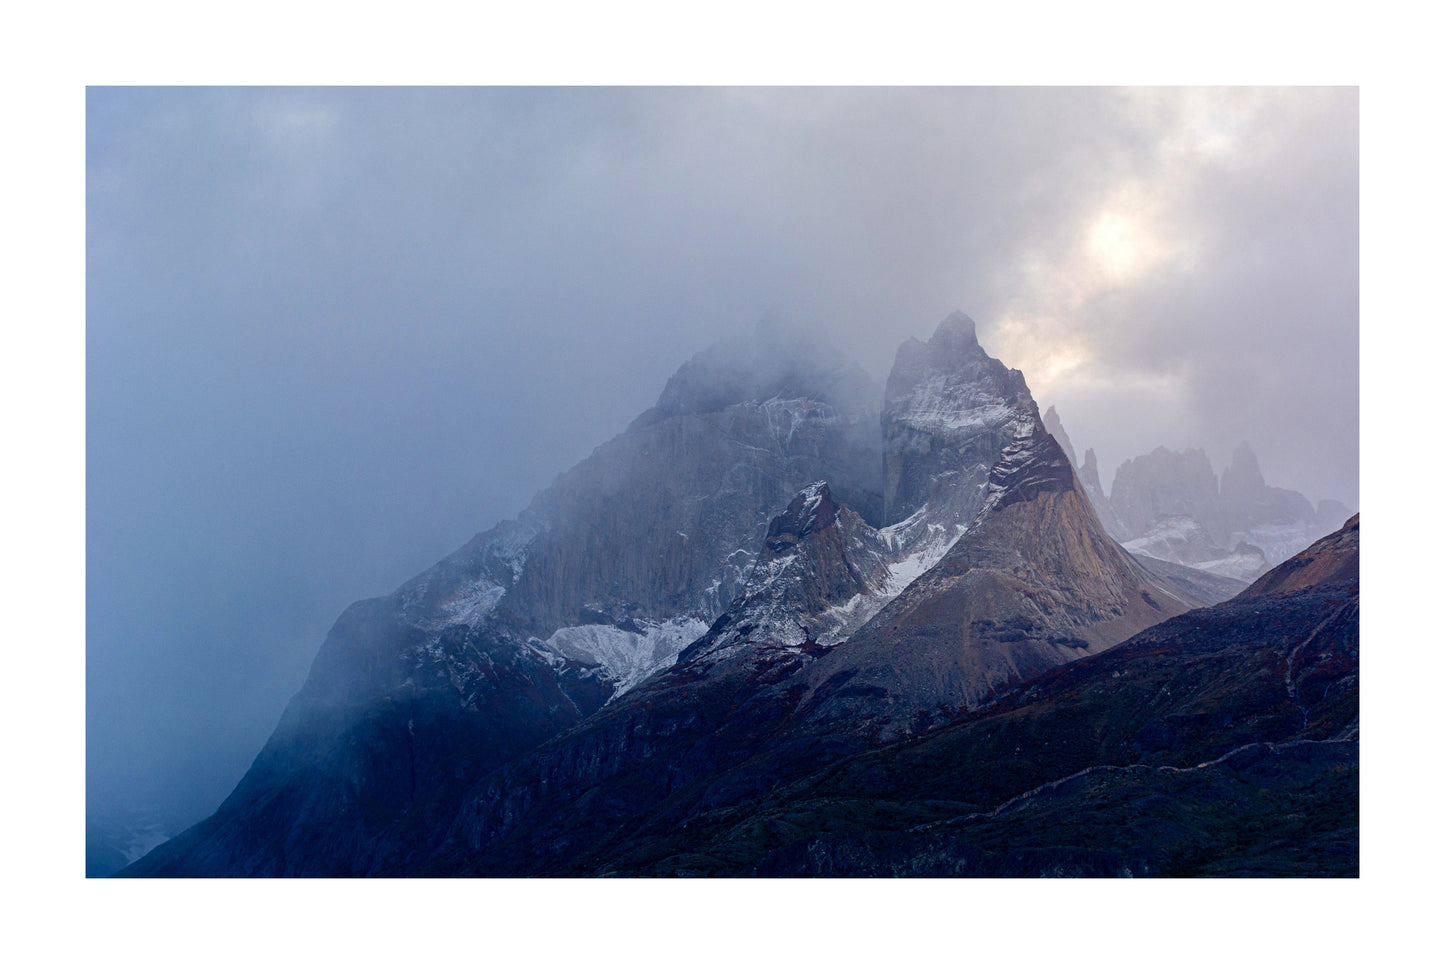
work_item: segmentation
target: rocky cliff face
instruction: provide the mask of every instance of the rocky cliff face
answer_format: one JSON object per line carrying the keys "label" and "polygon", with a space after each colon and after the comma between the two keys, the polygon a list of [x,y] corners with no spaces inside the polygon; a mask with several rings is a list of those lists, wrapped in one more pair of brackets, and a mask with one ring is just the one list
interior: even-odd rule
{"label": "rocky cliff face", "polygon": [[820,481],[806,487],[770,525],[755,567],[737,601],[703,636],[680,655],[679,664],[711,660],[737,647],[752,647],[756,639],[772,649],[815,652],[846,639],[860,599],[885,593],[889,586],[889,544],[852,510],[834,501],[828,483]]}
{"label": "rocky cliff face", "polygon": [[1206,455],[1196,448],[1177,453],[1162,447],[1119,466],[1110,495],[1104,496],[1090,450],[1080,475],[1110,533],[1132,553],[1188,566],[1233,579],[1251,580],[1345,520],[1347,512],[1341,504],[1325,499],[1318,512],[1301,493],[1266,485],[1257,460],[1248,443],[1240,444],[1222,475],[1216,477]]}
{"label": "rocky cliff face", "polygon": [[1234,452],[1230,465],[1225,468],[1220,477],[1220,498],[1226,523],[1236,532],[1248,531],[1259,526],[1314,522],[1315,510],[1300,493],[1266,485],[1256,457],[1248,443],[1242,443]]}
{"label": "rocky cliff face", "polygon": [[1051,405],[1043,416],[1043,423],[1045,428],[1059,444],[1062,450],[1072,466],[1079,469],[1079,463],[1072,444],[1055,407]]}
{"label": "rocky cliff face", "polygon": [[[769,521],[803,485],[822,477],[861,515],[877,519],[881,513],[877,389],[857,366],[793,330],[763,326],[753,339],[721,344],[691,359],[669,382],[655,407],[540,494],[523,518],[532,534],[511,556],[519,561],[510,579],[498,586],[482,555],[466,594],[496,598],[495,619],[547,648],[585,656],[590,638],[600,641],[593,653],[610,675],[624,681],[665,662],[727,608],[749,573]],[[663,659],[635,667],[609,665],[607,651],[629,649],[623,634],[639,639],[632,650],[662,635],[679,644]]]}
{"label": "rocky cliff face", "polygon": [[1011,440],[1011,423],[1019,406],[1030,398],[1022,374],[987,355],[977,342],[974,321],[960,312],[947,317],[927,343],[911,339],[900,347],[886,386],[882,418],[884,446],[884,524],[891,525],[904,521],[927,504],[956,506],[957,517],[970,519],[983,500],[989,471]]}
{"label": "rocky cliff face", "polygon": [[1157,520],[1173,517],[1189,517],[1195,519],[1210,538],[1217,538],[1226,529],[1219,503],[1219,487],[1218,480],[1204,452],[1198,448],[1177,452],[1160,446],[1150,453],[1124,462],[1117,470],[1110,494],[1110,506],[1130,540],[1146,534]]}
{"label": "rocky cliff face", "polygon": [[871,720],[885,738],[943,718],[1056,665],[1100,652],[1154,623],[1201,604],[1198,599],[1169,586],[1139,566],[1103,530],[1059,445],[1046,431],[1031,400],[1015,409],[1011,440],[989,472],[986,498],[971,526],[937,565],[919,578],[832,657],[811,668],[809,680],[820,690],[836,687],[839,695],[824,701],[813,711],[815,718],[833,722]]}

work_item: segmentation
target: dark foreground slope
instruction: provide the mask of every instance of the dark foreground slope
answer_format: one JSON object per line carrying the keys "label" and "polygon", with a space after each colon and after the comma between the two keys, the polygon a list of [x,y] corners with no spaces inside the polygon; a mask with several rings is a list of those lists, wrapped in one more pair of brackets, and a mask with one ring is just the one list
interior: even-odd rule
{"label": "dark foreground slope", "polygon": [[[746,809],[694,813],[667,838],[622,848],[598,871],[627,873],[692,872],[779,875],[1354,875],[1358,874],[1359,667],[1358,516],[1269,575],[1296,573],[1287,590],[1258,592],[1169,620],[1106,653],[1056,669],[999,700],[914,740],[857,755],[775,791]],[[644,858],[662,850],[670,854],[665,863]]]}
{"label": "dark foreground slope", "polygon": [[[1318,580],[1297,579],[1288,591],[1257,593],[1171,619],[1098,656],[1068,664],[917,738],[856,753],[810,773],[806,759],[774,760],[774,775],[794,766],[797,776],[763,787],[744,765],[726,774],[693,772],[647,753],[682,717],[661,713],[618,721],[608,740],[636,751],[623,765],[597,772],[597,791],[564,807],[537,807],[544,820],[522,820],[490,842],[477,835],[454,852],[446,870],[495,873],[801,875],[1353,875],[1358,873],[1358,595],[1358,516],[1343,531],[1306,550]],[[569,760],[603,761],[600,741],[541,760],[540,771],[516,770],[510,787],[494,786],[492,803],[517,802]],[[780,723],[755,713],[754,738]],[[751,782],[751,795],[730,790],[733,777]],[[699,730],[688,737],[704,743],[714,735]]]}

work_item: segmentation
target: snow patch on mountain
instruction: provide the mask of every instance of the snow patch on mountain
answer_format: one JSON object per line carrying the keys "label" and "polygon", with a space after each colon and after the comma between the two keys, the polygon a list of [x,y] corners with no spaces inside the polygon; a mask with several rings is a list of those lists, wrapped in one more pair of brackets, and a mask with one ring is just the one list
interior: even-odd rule
{"label": "snow patch on mountain", "polygon": [[962,382],[953,372],[942,372],[930,376],[914,388],[892,414],[894,420],[917,430],[932,433],[971,433],[999,426],[1017,414],[1017,409],[1011,401],[972,383]]}
{"label": "snow patch on mountain", "polygon": [[448,625],[463,624],[474,626],[489,612],[496,606],[506,591],[505,587],[484,579],[465,589],[441,607],[441,621]]}
{"label": "snow patch on mountain", "polygon": [[151,824],[132,829],[126,843],[121,849],[121,853],[128,863],[136,861],[156,847],[170,839],[173,835],[158,824]]}
{"label": "snow patch on mountain", "polygon": [[827,483],[823,481],[816,481],[803,489],[799,494],[803,498],[804,502],[800,516],[805,522],[804,531],[811,527],[816,518],[818,510],[823,498],[823,491]]}
{"label": "snow patch on mountain", "polygon": [[633,623],[642,632],[637,632],[614,625],[592,624],[569,626],[558,629],[546,641],[532,639],[534,646],[570,659],[601,666],[604,677],[613,681],[616,686],[613,698],[625,692],[659,668],[672,665],[681,651],[689,644],[707,632],[708,624],[692,616],[678,616],[662,622],[640,620]]}
{"label": "snow patch on mountain", "polygon": [[1191,564],[1193,568],[1206,572],[1247,582],[1257,577],[1269,567],[1264,555],[1256,546],[1243,545],[1233,553],[1222,558]]}
{"label": "snow patch on mountain", "polygon": [[1174,515],[1157,519],[1145,534],[1122,543],[1123,547],[1131,553],[1186,565],[1193,565],[1219,556],[1219,552],[1198,521],[1190,516]]}
{"label": "snow patch on mountain", "polygon": [[1277,565],[1297,554],[1322,536],[1321,526],[1312,521],[1301,521],[1292,523],[1256,525],[1247,530],[1233,533],[1231,538],[1261,548],[1269,567]]}

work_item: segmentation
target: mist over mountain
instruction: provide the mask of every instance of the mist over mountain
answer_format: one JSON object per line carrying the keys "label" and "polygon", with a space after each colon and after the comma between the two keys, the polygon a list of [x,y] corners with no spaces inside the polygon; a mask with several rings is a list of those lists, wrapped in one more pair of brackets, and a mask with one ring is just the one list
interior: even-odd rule
{"label": "mist over mountain", "polygon": [[[107,862],[207,816],[237,786],[303,686],[336,619],[372,644],[336,649],[344,666],[437,634],[440,657],[409,675],[417,691],[460,685],[519,711],[491,728],[498,752],[551,732],[602,699],[618,703],[738,602],[775,521],[808,486],[825,481],[859,581],[803,550],[823,582],[777,588],[776,599],[828,599],[858,583],[852,611],[815,613],[814,646],[852,635],[958,540],[994,441],[943,434],[915,459],[917,405],[883,431],[886,386],[901,343],[925,344],[955,302],[973,312],[975,334],[1074,434],[1077,476],[1107,533],[1115,523],[1088,471],[1108,482],[1122,463],[1158,446],[1223,455],[1248,438],[1266,486],[1304,493],[1321,528],[1358,505],[1358,92],[1347,89],[212,89],[92,87],[86,94],[86,789],[88,826]],[[1302,537],[1265,515],[1234,534],[1186,521],[1130,536],[1135,563],[1176,590],[1210,602],[1236,590]],[[630,468],[698,447],[710,466],[676,482]],[[407,681],[382,665],[352,693],[305,690],[333,709]],[[763,314],[804,321],[817,356],[753,329]],[[277,797],[296,812],[332,815],[321,796]],[[391,612],[350,610],[354,599],[390,598],[412,581]],[[411,767],[384,771],[387,787],[411,786]],[[1214,570],[1191,569],[1201,532]],[[378,717],[377,745],[408,736]],[[520,653],[535,638],[557,668]],[[700,476],[730,470],[726,492]],[[416,742],[419,761],[447,752]],[[415,793],[440,792],[419,772]]]}
{"label": "mist over mountain", "polygon": [[[861,370],[803,331],[762,323],[749,341],[715,345],[680,367],[654,406],[536,497],[519,518],[493,528],[389,596],[353,604],[332,629],[304,685],[250,770],[215,814],[128,866],[125,875],[277,876],[586,874],[639,865],[640,846],[686,815],[750,806],[821,768],[952,725],[1058,666],[1099,656],[1161,621],[1204,605],[1220,590],[1208,574],[1140,563],[1108,536],[1064,450],[1047,430],[1020,371],[1006,369],[979,346],[971,317],[952,313],[928,341],[903,344],[883,395]],[[1308,561],[1250,592],[1267,594],[1350,578],[1344,563]],[[1275,520],[1274,504],[1294,505],[1260,486],[1242,455],[1230,477],[1234,502]],[[726,853],[701,864],[663,849],[647,861],[652,873],[738,871]],[[774,848],[756,870],[803,872]],[[1335,559],[1355,545],[1325,542],[1308,559]],[[869,511],[881,529],[834,492],[832,476]]]}

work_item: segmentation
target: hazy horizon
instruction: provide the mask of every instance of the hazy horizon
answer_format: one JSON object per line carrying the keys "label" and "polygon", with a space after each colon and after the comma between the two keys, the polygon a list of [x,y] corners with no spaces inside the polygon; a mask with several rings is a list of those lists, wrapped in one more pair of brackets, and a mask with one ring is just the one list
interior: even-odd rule
{"label": "hazy horizon", "polygon": [[330,624],[350,601],[387,592],[505,517],[650,406],[681,362],[771,312],[821,331],[882,384],[901,341],[924,338],[956,308],[975,318],[982,347],[1025,375],[1041,411],[1055,404],[1079,456],[1094,447],[1106,489],[1119,463],[1157,447],[1204,449],[1218,474],[1239,442],[1251,443],[1268,483],[1359,507],[1359,101],[1356,89],[127,89],[93,88],[87,94],[87,813],[149,803],[184,821],[207,815],[244,772],[301,682]]}

